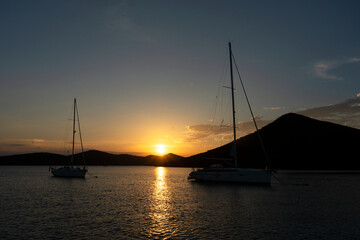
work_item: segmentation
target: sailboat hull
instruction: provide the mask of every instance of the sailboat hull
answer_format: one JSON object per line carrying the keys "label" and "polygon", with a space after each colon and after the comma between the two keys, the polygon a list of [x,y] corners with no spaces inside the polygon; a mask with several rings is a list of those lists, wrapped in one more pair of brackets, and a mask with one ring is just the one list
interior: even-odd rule
{"label": "sailboat hull", "polygon": [[54,177],[58,177],[73,178],[84,178],[86,174],[87,170],[88,169],[82,168],[84,169],[79,168],[65,167],[61,167],[63,168],[53,169],[51,171]]}
{"label": "sailboat hull", "polygon": [[235,168],[204,168],[206,169],[201,169],[191,172],[188,177],[189,180],[201,181],[216,182],[228,182],[238,183],[261,184],[271,184],[271,172],[266,170],[249,169]]}

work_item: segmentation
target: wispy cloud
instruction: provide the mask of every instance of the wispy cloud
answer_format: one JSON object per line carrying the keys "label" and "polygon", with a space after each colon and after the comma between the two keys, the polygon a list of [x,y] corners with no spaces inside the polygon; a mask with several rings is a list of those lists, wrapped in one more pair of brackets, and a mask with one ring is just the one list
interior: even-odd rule
{"label": "wispy cloud", "polygon": [[264,110],[277,110],[284,109],[284,107],[264,107]]}
{"label": "wispy cloud", "polygon": [[309,109],[298,112],[300,114],[311,117],[316,119],[323,120],[335,123],[360,129],[360,92],[356,98],[351,98],[344,102],[316,108]]}
{"label": "wispy cloud", "polygon": [[64,143],[61,141],[54,140],[34,139],[0,139],[0,155],[6,155],[24,153],[29,153],[34,152],[45,151],[61,153],[63,150]]}
{"label": "wispy cloud", "polygon": [[[215,142],[218,141],[231,140],[232,138],[233,130],[231,125],[219,125],[204,124],[200,125],[195,125],[187,126],[186,136],[184,140],[186,142],[197,142],[205,140],[210,140]],[[237,137],[241,137],[251,133],[255,131],[255,127],[252,121],[248,121],[244,122],[238,122],[236,126],[237,132]],[[259,128],[265,126],[272,121],[266,120],[262,120],[261,117],[256,117],[256,121]]]}
{"label": "wispy cloud", "polygon": [[334,75],[329,73],[329,71],[339,67],[343,65],[358,62],[360,62],[360,58],[358,57],[352,57],[350,58],[346,58],[341,60],[329,61],[320,61],[314,64],[313,69],[314,72],[316,76],[326,79],[335,80],[342,80],[345,78],[338,76]]}
{"label": "wispy cloud", "polygon": [[196,125],[186,126],[186,136],[184,140],[186,142],[197,142],[205,138],[222,135],[224,136],[230,134],[230,128],[227,126],[219,126],[208,124],[199,124],[201,125]]}
{"label": "wispy cloud", "polygon": [[107,27],[111,29],[111,31],[118,31],[121,35],[132,39],[133,40],[144,42],[151,43],[155,41],[154,37],[150,34],[148,30],[141,26],[141,24],[137,23],[135,19],[129,15],[127,11],[126,12],[127,6],[127,1],[119,1],[118,3],[109,6],[107,12],[108,19],[107,20]]}

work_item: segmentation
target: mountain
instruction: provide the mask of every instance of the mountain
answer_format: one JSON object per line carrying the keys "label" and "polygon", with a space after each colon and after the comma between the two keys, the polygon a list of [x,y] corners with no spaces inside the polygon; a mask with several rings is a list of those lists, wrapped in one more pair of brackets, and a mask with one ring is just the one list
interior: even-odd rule
{"label": "mountain", "polygon": [[63,161],[66,157],[64,155],[49,153],[30,153],[26,154],[22,154],[6,156],[1,156],[0,159],[0,165],[49,165],[50,161],[54,161],[59,162]]}
{"label": "mountain", "polygon": [[[273,169],[306,170],[360,170],[360,163],[358,160],[360,141],[360,130],[332,123],[317,120],[297,114],[291,113],[282,116],[266,126],[259,130],[261,135]],[[266,159],[260,145],[258,138],[257,133],[253,133],[237,140],[236,146],[237,146],[238,159],[240,167],[251,168],[264,168],[266,165]],[[188,160],[202,166],[210,163],[205,158],[214,157],[220,157],[229,156],[232,147],[231,143],[215,149],[188,158]]]}
{"label": "mountain", "polygon": [[[117,155],[95,150],[92,150],[84,152],[84,156],[87,165],[134,165],[157,166],[182,166],[183,157],[170,153],[166,155],[162,156],[149,155],[145,157],[129,155],[130,154],[119,154]],[[46,153],[30,153],[28,154],[21,154],[17,155],[5,156],[0,157],[0,165],[64,165],[68,164],[70,160],[70,156],[66,156],[58,154]],[[82,155],[77,153],[74,157],[74,163],[81,165],[82,161]]]}
{"label": "mountain", "polygon": [[[258,131],[261,135],[271,163],[271,168],[276,169],[303,170],[360,170],[360,161],[358,160],[360,141],[360,130],[332,123],[317,120],[297,114],[291,113],[282,116]],[[159,156],[151,155],[143,157],[124,154],[114,154],[93,150],[85,152],[85,157],[87,165],[135,165],[158,166],[187,167],[203,167],[211,165],[215,161],[208,158],[228,158],[232,148],[232,143],[186,158],[171,153],[163,156]],[[238,156],[239,166],[247,168],[264,168],[266,165],[266,160],[258,139],[257,133],[252,133],[237,140],[236,144]],[[24,154],[0,157],[0,165],[42,165],[55,164],[62,165],[69,161],[69,156],[47,153],[33,153],[29,154]],[[75,161],[80,163],[81,159],[81,155],[75,155]],[[225,165],[229,165],[233,162],[229,161],[227,162],[221,162]]]}

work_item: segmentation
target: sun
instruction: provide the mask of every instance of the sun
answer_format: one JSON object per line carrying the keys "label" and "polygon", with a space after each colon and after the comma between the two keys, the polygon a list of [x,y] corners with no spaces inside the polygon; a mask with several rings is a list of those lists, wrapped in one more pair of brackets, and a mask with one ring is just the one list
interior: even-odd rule
{"label": "sun", "polygon": [[157,154],[161,155],[161,156],[165,154],[166,152],[166,146],[163,144],[160,144],[156,145],[156,150]]}

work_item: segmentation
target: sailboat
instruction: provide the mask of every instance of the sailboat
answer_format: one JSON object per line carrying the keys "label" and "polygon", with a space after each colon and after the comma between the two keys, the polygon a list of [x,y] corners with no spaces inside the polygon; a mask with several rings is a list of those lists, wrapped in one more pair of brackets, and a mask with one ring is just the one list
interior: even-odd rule
{"label": "sailboat", "polygon": [[[52,173],[54,177],[58,177],[77,178],[84,178],[86,174],[87,171],[83,154],[83,146],[81,134],[79,116],[76,101],[76,97],[74,100],[73,127],[72,144],[72,153],[69,165],[60,168],[50,167],[51,173]],[[83,162],[83,167],[81,168],[77,166],[74,166],[75,144],[76,125],[76,120],[78,123],[78,130],[80,139],[81,147],[81,151]]]}
{"label": "sailboat", "polygon": [[[216,165],[212,167],[194,170],[189,174],[188,179],[198,181],[225,182],[243,183],[252,184],[271,184],[271,171],[268,169],[258,169],[240,168],[238,167],[236,145],[236,131],[235,108],[234,94],[233,71],[233,57],[231,47],[231,42],[229,42],[230,68],[231,91],[232,95],[233,131],[233,147],[234,155],[233,159],[234,163],[234,167],[230,168],[226,168]],[[243,88],[246,99],[258,134],[261,145],[263,148],[266,158],[268,159],[257,127],[255,119],[253,115],[249,101],[247,97],[243,83],[241,82],[242,88]],[[268,163],[269,166],[269,160]]]}

